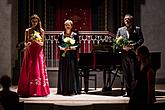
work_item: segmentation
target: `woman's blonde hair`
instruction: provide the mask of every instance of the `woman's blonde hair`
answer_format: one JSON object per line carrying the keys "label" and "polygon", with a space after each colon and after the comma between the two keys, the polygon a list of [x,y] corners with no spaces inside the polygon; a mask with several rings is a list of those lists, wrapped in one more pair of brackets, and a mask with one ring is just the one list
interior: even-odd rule
{"label": "woman's blonde hair", "polygon": [[65,24],[69,24],[73,25],[73,21],[71,20],[67,20],[63,23]]}

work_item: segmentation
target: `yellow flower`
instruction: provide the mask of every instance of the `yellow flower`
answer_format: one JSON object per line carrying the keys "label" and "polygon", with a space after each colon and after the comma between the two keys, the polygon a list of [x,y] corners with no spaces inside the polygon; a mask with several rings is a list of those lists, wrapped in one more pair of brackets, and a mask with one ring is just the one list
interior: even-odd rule
{"label": "yellow flower", "polygon": [[116,44],[120,46],[125,46],[129,44],[128,39],[123,36],[121,36],[116,39]]}
{"label": "yellow flower", "polygon": [[123,41],[123,36],[121,36],[117,38],[116,43],[118,44],[122,39]]}
{"label": "yellow flower", "polygon": [[34,30],[33,39],[39,42],[42,42],[42,37],[41,37],[39,32],[35,31]]}
{"label": "yellow flower", "polygon": [[123,47],[129,45],[129,41],[130,42],[126,37],[122,36],[119,37],[113,40],[113,47],[112,45],[113,49],[113,52],[117,52],[121,50],[122,50]]}

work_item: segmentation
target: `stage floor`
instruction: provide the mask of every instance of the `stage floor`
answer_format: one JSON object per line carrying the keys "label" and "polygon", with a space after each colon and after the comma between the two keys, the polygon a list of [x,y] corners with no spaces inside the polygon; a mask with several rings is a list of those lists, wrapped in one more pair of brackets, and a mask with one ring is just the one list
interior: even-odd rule
{"label": "stage floor", "polygon": [[[51,92],[50,95],[49,95],[45,97],[36,97],[20,98],[20,110],[127,110],[129,98],[128,97],[124,97],[120,94],[122,94],[121,88],[112,88],[112,91],[102,92],[102,88],[97,88],[95,91],[94,88],[90,88],[88,93],[86,95],[82,90],[82,94],[79,95],[67,96],[58,95],[56,94],[57,88],[50,88]],[[162,109],[165,105],[165,84],[155,85],[156,89],[156,103],[153,105],[152,110],[164,110]],[[14,91],[17,91],[17,86],[13,86],[11,89]]]}
{"label": "stage floor", "polygon": [[[123,97],[122,94],[121,88],[112,88],[112,91],[102,92],[102,88],[97,88],[95,91],[94,88],[89,88],[89,91],[86,95],[82,90],[82,94],[77,95],[67,96],[57,95],[56,92],[57,88],[50,88],[51,94],[45,97],[36,97],[20,98],[20,102],[29,103],[42,103],[63,105],[64,104],[69,105],[73,105],[96,104],[127,104],[129,99],[128,97]],[[154,86],[156,87],[156,103],[165,103],[165,85],[163,84],[162,84]],[[14,91],[17,91],[17,86],[12,87],[13,92]]]}

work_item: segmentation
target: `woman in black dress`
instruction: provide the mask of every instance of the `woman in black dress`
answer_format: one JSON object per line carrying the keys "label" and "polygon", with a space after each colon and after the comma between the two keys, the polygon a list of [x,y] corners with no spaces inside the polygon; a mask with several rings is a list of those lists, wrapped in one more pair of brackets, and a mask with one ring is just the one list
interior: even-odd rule
{"label": "woman in black dress", "polygon": [[150,55],[148,48],[145,46],[141,46],[137,49],[136,54],[137,52],[137,59],[139,63],[139,71],[137,75],[136,76],[136,83],[134,84],[133,93],[132,93],[130,98],[129,103],[130,110],[138,110],[143,109],[150,106],[156,101],[155,98],[155,74],[151,64]]}
{"label": "woman in black dress", "polygon": [[60,50],[60,55],[59,68],[58,79],[58,83],[57,94],[66,95],[75,95],[80,93],[79,79],[78,70],[77,54],[79,46],[79,39],[78,34],[72,31],[73,23],[71,20],[66,20],[64,23],[65,31],[61,33],[58,39],[58,46]]}

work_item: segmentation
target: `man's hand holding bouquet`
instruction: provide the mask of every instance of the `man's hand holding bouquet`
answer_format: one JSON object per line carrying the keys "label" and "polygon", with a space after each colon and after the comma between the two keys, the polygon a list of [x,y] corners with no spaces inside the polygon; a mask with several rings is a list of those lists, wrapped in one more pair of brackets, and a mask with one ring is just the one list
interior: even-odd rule
{"label": "man's hand holding bouquet", "polygon": [[113,46],[114,52],[118,50],[119,51],[123,50],[122,49],[126,51],[127,51],[134,48],[134,47],[131,43],[133,42],[129,40],[125,37],[123,36],[121,36],[117,38],[114,40]]}

